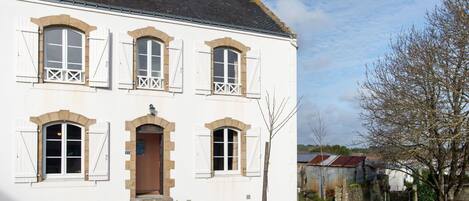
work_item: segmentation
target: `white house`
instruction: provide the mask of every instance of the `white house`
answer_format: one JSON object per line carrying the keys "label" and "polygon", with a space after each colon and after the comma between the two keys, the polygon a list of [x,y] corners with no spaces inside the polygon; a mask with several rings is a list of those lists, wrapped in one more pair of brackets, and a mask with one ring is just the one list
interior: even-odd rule
{"label": "white house", "polygon": [[412,183],[413,181],[413,177],[403,172],[403,171],[408,172],[410,172],[405,169],[404,169],[401,171],[389,169],[386,169],[385,172],[386,175],[388,175],[390,190],[391,191],[404,191],[408,188],[405,185],[406,181],[408,183]]}
{"label": "white house", "polygon": [[[296,101],[297,93],[296,65],[297,49],[295,35],[259,0],[171,0],[4,0],[0,8],[0,45],[1,61],[0,88],[3,95],[0,106],[1,137],[0,146],[0,201],[27,201],[36,200],[59,201],[123,201],[134,200],[225,201],[260,200],[262,184],[262,158],[267,134],[256,102],[263,99],[266,91],[274,91],[278,97],[289,97],[292,104]],[[294,117],[274,141],[271,159],[269,201],[296,201],[296,117]]]}

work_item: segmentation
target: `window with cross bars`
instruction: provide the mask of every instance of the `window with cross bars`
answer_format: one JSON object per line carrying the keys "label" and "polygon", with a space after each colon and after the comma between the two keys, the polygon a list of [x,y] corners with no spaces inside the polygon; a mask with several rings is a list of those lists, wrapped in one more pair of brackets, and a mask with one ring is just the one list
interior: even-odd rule
{"label": "window with cross bars", "polygon": [[214,49],[213,60],[213,89],[215,94],[237,95],[240,94],[239,68],[240,60],[240,54],[237,50],[227,47],[219,47]]}
{"label": "window with cross bars", "polygon": [[84,72],[83,68],[84,60],[84,34],[77,30],[67,27],[49,27],[44,29],[44,71],[44,81],[55,82],[80,83],[84,83]]}
{"label": "window with cross bars", "polygon": [[240,157],[240,143],[239,132],[233,129],[229,128],[221,128],[213,131],[213,151],[212,155],[213,159],[213,170],[217,173],[238,173],[240,168],[239,155]]}
{"label": "window with cross bars", "polygon": [[48,178],[58,177],[63,178],[64,176],[73,177],[83,177],[83,151],[84,145],[82,142],[84,134],[82,127],[72,123],[54,123],[45,127],[44,131],[45,135],[44,147],[45,152],[44,153],[45,158],[44,165],[45,166],[44,170]]}
{"label": "window with cross bars", "polygon": [[139,38],[137,41],[137,88],[148,89],[163,89],[163,52],[164,44],[157,40],[150,38],[144,37],[146,38]]}

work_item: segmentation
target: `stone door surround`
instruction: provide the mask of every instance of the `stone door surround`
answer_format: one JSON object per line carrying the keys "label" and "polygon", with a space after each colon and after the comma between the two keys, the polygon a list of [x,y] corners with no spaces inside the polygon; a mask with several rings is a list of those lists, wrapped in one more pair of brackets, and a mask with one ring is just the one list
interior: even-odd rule
{"label": "stone door surround", "polygon": [[175,131],[175,124],[157,116],[149,115],[144,115],[146,116],[139,117],[133,120],[125,122],[125,130],[130,133],[130,140],[125,143],[126,152],[130,152],[130,160],[125,161],[125,165],[126,169],[130,171],[130,179],[125,181],[125,187],[130,190],[130,198],[132,201],[136,200],[136,142],[137,128],[143,125],[147,125],[149,124],[159,126],[163,129],[163,189],[163,195],[170,198],[170,189],[175,186],[175,180],[171,176],[170,171],[174,169],[176,163],[170,157],[170,152],[175,150],[175,146],[174,142],[172,142],[170,137],[171,133]]}

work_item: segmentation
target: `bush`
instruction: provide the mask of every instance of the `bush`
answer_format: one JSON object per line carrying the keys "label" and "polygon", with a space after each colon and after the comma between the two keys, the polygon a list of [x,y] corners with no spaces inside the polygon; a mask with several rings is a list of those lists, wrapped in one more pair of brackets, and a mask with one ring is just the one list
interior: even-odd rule
{"label": "bush", "polygon": [[425,184],[421,182],[420,181],[417,185],[418,199],[420,201],[434,201],[434,200],[436,197],[436,195],[433,189],[427,184]]}

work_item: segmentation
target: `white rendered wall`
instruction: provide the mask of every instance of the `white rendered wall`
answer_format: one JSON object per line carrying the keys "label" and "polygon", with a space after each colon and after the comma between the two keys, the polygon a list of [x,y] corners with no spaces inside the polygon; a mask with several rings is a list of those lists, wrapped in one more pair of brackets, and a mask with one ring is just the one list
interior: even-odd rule
{"label": "white rendered wall", "polygon": [[[175,23],[136,16],[130,17],[116,13],[112,14],[87,10],[77,7],[73,9],[57,4],[39,3],[11,0],[4,0],[0,8],[0,53],[1,57],[0,89],[2,96],[0,107],[1,136],[0,149],[0,201],[28,201],[33,200],[66,201],[104,201],[108,200],[119,201],[129,200],[129,191],[125,189],[125,180],[129,178],[129,173],[125,170],[124,163],[130,156],[125,155],[124,145],[128,138],[125,131],[124,122],[148,114],[148,104],[156,105],[158,116],[175,123],[176,129],[171,138],[175,143],[175,150],[170,154],[175,163],[175,169],[170,173],[175,180],[175,187],[171,189],[171,197],[176,201],[237,201],[246,200],[246,195],[250,195],[252,200],[260,200],[262,181],[262,177],[226,176],[207,179],[196,179],[194,175],[194,155],[193,150],[194,128],[221,118],[230,117],[262,129],[262,149],[267,136],[255,99],[236,97],[195,95],[195,43],[226,37],[230,37],[252,48],[260,49],[262,56],[262,92],[275,90],[277,97],[290,97],[291,102],[296,102],[296,49],[288,38],[282,38],[265,35],[188,25],[183,23]],[[110,180],[95,183],[63,181],[59,182],[46,182],[31,184],[17,184],[13,183],[14,139],[14,119],[26,119],[62,109],[69,110],[98,120],[110,122]],[[113,46],[112,89],[93,89],[88,87],[59,84],[38,84],[16,83],[15,78],[16,21],[20,17],[40,17],[59,14],[66,14],[97,27],[108,27],[114,37]],[[153,26],[175,38],[184,40],[184,92],[179,94],[151,91],[126,91],[117,88],[118,74],[116,52],[117,34],[148,26]],[[296,201],[296,116],[290,122],[276,138],[273,144],[270,175],[269,201]]]}

